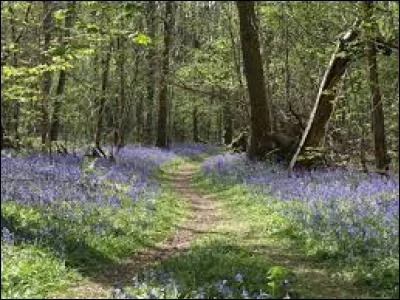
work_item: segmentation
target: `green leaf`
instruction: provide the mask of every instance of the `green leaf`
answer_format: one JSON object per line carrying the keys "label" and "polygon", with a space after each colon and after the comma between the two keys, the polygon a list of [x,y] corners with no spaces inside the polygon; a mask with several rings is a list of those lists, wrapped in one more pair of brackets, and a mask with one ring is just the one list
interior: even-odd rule
{"label": "green leaf", "polygon": [[288,269],[282,266],[274,266],[270,268],[268,274],[268,279],[271,280],[275,281],[276,280],[281,280],[286,279],[285,277],[289,275],[289,273]]}
{"label": "green leaf", "polygon": [[150,37],[142,33],[136,33],[133,37],[133,39],[131,35],[130,34],[130,38],[132,38],[132,41],[140,45],[147,45],[152,42]]}
{"label": "green leaf", "polygon": [[58,22],[62,22],[64,20],[66,13],[66,9],[60,9],[56,11],[53,14],[53,18]]}
{"label": "green leaf", "polygon": [[93,24],[88,24],[86,28],[87,33],[92,34],[99,33],[99,29],[97,25]]}

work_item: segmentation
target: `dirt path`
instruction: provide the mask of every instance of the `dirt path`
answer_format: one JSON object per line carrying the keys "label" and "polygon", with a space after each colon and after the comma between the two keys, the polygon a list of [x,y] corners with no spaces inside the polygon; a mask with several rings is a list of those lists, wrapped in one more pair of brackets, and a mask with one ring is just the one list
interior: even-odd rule
{"label": "dirt path", "polygon": [[114,277],[116,285],[128,282],[142,269],[147,266],[158,262],[172,256],[181,254],[189,249],[191,242],[203,233],[207,233],[209,229],[213,227],[215,222],[220,219],[220,215],[216,205],[212,199],[202,196],[193,190],[190,186],[190,181],[192,176],[197,170],[193,168],[186,168],[176,173],[167,174],[165,179],[171,186],[180,199],[188,202],[190,211],[186,220],[181,224],[176,225],[176,231],[169,237],[165,240],[157,244],[153,247],[140,250],[127,260],[123,270],[119,269],[114,271],[114,275],[111,271],[106,274],[106,278]]}
{"label": "dirt path", "polygon": [[[197,169],[185,166],[185,168],[173,173],[167,173],[164,178],[165,182],[169,184],[181,199],[188,202],[190,211],[186,220],[181,224],[176,225],[176,230],[170,237],[150,248],[142,249],[138,251],[131,257],[120,264],[110,267],[110,269],[96,278],[91,280],[86,284],[75,287],[69,290],[65,296],[69,298],[110,298],[113,287],[119,287],[131,282],[132,278],[138,274],[143,268],[173,256],[181,254],[189,249],[191,242],[203,233],[207,233],[221,217],[217,204],[210,198],[201,195],[194,191],[190,186],[191,177],[195,173]],[[63,298],[63,296],[57,296],[57,298]]]}

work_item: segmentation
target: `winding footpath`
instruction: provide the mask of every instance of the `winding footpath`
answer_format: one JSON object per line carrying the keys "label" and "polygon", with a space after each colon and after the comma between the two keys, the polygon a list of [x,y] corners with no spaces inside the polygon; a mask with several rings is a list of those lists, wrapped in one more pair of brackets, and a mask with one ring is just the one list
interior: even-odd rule
{"label": "winding footpath", "polygon": [[122,262],[111,266],[105,273],[86,279],[85,283],[81,283],[60,295],[51,298],[59,298],[80,299],[85,298],[108,299],[112,298],[112,294],[116,289],[130,284],[135,277],[146,268],[168,259],[182,254],[189,250],[193,241],[209,237],[209,233],[225,234],[239,243],[248,243],[248,247],[255,256],[261,255],[268,264],[275,265],[282,265],[294,270],[299,280],[299,286],[303,287],[302,292],[313,298],[338,298],[342,299],[361,298],[366,298],[361,291],[346,283],[340,283],[334,282],[323,265],[319,265],[309,261],[308,257],[286,248],[281,247],[273,241],[267,244],[259,241],[256,233],[252,233],[246,218],[241,221],[236,219],[232,221],[226,211],[227,207],[220,201],[216,201],[215,195],[202,195],[191,188],[191,179],[198,169],[195,164],[185,164],[175,171],[162,174],[161,181],[163,187],[173,189],[179,199],[188,203],[189,212],[183,222],[174,225],[175,229],[169,237],[153,246],[138,250],[135,254]]}

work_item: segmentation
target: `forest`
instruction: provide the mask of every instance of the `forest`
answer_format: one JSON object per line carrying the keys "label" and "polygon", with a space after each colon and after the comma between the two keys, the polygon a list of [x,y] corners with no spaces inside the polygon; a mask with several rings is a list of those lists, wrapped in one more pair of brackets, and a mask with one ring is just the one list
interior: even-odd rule
{"label": "forest", "polygon": [[172,299],[311,299],[399,298],[399,2],[393,1],[1,1],[1,299],[37,298]]}

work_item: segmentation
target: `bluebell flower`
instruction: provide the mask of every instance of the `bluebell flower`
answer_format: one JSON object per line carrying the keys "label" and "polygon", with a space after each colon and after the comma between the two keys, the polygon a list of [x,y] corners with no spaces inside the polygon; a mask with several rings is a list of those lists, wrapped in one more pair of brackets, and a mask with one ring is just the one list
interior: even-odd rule
{"label": "bluebell flower", "polygon": [[2,229],[2,241],[3,241],[8,244],[14,244],[14,235],[7,227],[3,226]]}
{"label": "bluebell flower", "polygon": [[235,276],[235,279],[236,281],[241,283],[242,281],[243,283],[243,278],[244,278],[242,274],[241,273],[237,273]]}

